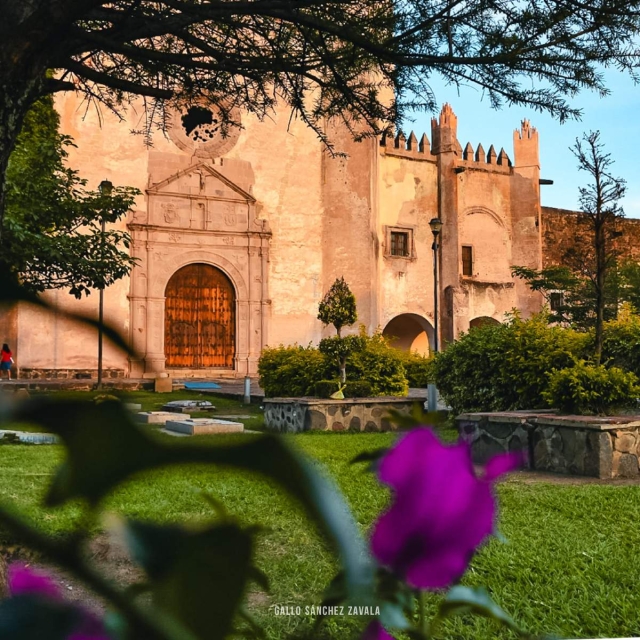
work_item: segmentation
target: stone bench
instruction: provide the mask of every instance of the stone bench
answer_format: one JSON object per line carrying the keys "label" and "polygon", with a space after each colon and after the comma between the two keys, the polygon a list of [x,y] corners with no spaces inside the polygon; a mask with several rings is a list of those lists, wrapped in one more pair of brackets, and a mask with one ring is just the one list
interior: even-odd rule
{"label": "stone bench", "polygon": [[417,401],[421,406],[424,401],[418,401],[414,398],[396,397],[360,398],[339,400],[304,398],[265,398],[263,402],[266,429],[283,433],[293,433],[311,430],[352,431],[367,431],[371,432],[395,430],[396,426],[388,419],[391,410],[407,415],[411,414],[412,408]]}
{"label": "stone bench", "polygon": [[640,416],[599,417],[591,416],[561,416],[549,411],[526,412],[475,413],[462,414],[455,419],[460,437],[470,443],[474,463],[484,463],[495,454],[510,451],[525,451],[528,457],[528,469],[602,478],[640,478]]}

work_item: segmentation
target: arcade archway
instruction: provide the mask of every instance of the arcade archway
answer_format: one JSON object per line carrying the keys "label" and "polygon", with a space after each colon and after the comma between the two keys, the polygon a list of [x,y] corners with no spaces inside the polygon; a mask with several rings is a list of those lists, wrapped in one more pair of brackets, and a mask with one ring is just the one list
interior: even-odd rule
{"label": "arcade archway", "polygon": [[405,351],[414,351],[422,355],[428,355],[433,344],[434,333],[433,328],[430,322],[424,318],[416,314],[406,313],[395,317],[384,327],[383,334],[391,339],[391,345],[395,348]]}

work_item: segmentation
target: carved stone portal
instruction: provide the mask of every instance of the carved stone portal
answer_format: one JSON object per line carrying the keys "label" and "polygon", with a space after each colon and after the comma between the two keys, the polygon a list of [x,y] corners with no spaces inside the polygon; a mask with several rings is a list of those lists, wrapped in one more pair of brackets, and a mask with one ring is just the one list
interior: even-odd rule
{"label": "carved stone portal", "polygon": [[[143,357],[131,361],[131,376],[151,376],[168,368],[176,375],[218,375],[226,370],[240,376],[257,373],[257,360],[266,340],[268,317],[268,258],[271,233],[266,222],[256,218],[255,198],[205,162],[196,164],[153,185],[147,190],[148,210],[145,223],[132,222],[129,226],[133,241],[132,254],[138,261],[133,269],[130,300],[132,324],[131,332]],[[227,305],[234,305],[222,315],[234,326],[218,327],[215,318],[199,323],[189,319],[181,334],[177,315],[189,316],[190,310],[172,307],[180,304],[181,294],[167,286],[180,280],[173,274],[190,265],[204,272],[213,268],[229,285]],[[220,292],[203,281],[191,294],[213,309],[217,304],[214,298]],[[190,354],[180,354],[179,337],[188,338]],[[246,308],[260,310],[257,318],[247,317]],[[171,309],[167,308],[167,290],[171,291]],[[225,345],[215,345],[224,333]],[[199,212],[202,219],[194,220],[194,212]],[[167,325],[175,336],[167,335]],[[139,313],[142,308],[148,309],[149,313]],[[207,349],[197,346],[205,343]]]}

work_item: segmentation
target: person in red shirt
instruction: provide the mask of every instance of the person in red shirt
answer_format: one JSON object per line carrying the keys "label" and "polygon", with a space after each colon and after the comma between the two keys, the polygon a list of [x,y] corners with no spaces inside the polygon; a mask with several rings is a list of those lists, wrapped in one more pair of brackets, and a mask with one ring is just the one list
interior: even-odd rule
{"label": "person in red shirt", "polygon": [[0,372],[5,371],[7,372],[8,380],[11,380],[11,367],[14,362],[12,357],[12,353],[7,343],[4,343],[0,352]]}

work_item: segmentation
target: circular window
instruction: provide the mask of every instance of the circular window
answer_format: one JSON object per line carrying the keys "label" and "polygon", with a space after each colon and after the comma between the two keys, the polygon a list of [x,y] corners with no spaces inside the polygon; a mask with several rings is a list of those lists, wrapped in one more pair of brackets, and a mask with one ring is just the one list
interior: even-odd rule
{"label": "circular window", "polygon": [[183,151],[202,157],[212,158],[222,156],[235,146],[240,134],[240,111],[234,108],[230,114],[231,120],[237,124],[228,126],[225,137],[223,136],[221,124],[222,117],[217,107],[208,105],[195,105],[180,111],[173,111],[169,131],[169,137]]}

